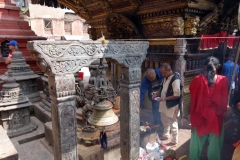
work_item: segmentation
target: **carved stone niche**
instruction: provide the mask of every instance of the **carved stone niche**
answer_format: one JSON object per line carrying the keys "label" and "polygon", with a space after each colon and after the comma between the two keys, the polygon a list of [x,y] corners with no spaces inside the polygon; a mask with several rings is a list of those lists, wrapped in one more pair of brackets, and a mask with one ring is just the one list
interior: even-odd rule
{"label": "carved stone niche", "polygon": [[48,76],[49,88],[49,92],[51,96],[52,124],[54,147],[54,159],[61,160],[71,159],[72,160],[77,160],[78,158],[77,154],[81,155],[82,153],[77,153],[77,141],[76,104],[76,94],[74,73],[78,71],[83,67],[87,67],[92,62],[100,58],[108,58],[113,62],[117,63],[122,67],[121,71],[123,76],[120,92],[121,102],[120,101],[121,108],[120,115],[121,113],[120,126],[121,130],[120,134],[121,146],[121,153],[122,159],[127,160],[137,159],[139,155],[139,140],[140,134],[139,129],[140,125],[139,114],[139,90],[141,79],[141,65],[147,54],[148,42],[142,41],[106,41],[106,43],[102,43],[101,41],[92,41],[56,41],[52,42],[44,41],[34,41],[28,42],[28,49],[32,50],[39,66]]}
{"label": "carved stone niche", "polygon": [[189,15],[185,21],[185,35],[191,35],[195,36],[197,33],[197,27],[199,26],[200,18],[198,16],[194,17],[190,17]]}
{"label": "carved stone niche", "polygon": [[0,93],[0,125],[2,125],[5,130],[6,130],[9,137],[13,137],[28,133],[34,131],[37,127],[37,125],[33,124],[30,120],[29,107],[33,105],[32,104],[27,97],[22,94],[19,84],[15,82],[15,81],[10,75],[5,81],[2,92],[1,90]]}
{"label": "carved stone niche", "polygon": [[37,89],[37,85],[36,81],[39,76],[32,71],[30,67],[26,62],[22,54],[22,52],[16,51],[18,52],[13,52],[12,60],[11,64],[8,65],[8,69],[7,72],[3,73],[5,74],[1,76],[0,77],[1,80],[8,79],[9,77],[8,72],[12,72],[11,73],[16,82],[20,84],[20,87],[24,95],[28,97],[31,102],[36,102],[40,100],[40,95]]}

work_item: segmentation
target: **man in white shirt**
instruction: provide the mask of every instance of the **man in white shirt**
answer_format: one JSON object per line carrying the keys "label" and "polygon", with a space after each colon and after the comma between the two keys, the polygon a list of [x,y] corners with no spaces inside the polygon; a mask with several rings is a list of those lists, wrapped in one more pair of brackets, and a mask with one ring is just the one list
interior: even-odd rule
{"label": "man in white shirt", "polygon": [[[155,94],[154,94],[152,98],[157,100],[160,104],[159,111],[161,115],[161,119],[163,124],[164,129],[163,136],[159,139],[163,140],[167,140],[170,136],[170,131],[171,129],[172,136],[171,143],[167,144],[170,145],[176,145],[178,141],[178,123],[177,118],[179,110],[180,97],[181,93],[180,88],[180,77],[179,73],[173,73],[169,64],[165,63],[161,65],[160,70],[161,73],[164,78],[163,80],[161,89]],[[156,99],[157,95],[160,95],[160,98]]]}

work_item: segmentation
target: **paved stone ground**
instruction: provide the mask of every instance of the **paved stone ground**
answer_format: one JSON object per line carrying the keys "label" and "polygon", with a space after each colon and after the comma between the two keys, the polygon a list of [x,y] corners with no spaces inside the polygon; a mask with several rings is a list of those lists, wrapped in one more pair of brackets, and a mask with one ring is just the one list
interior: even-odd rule
{"label": "paved stone ground", "polygon": [[[11,139],[13,142],[19,154],[19,159],[22,160],[53,160],[54,158],[53,156],[43,144],[41,141],[45,138],[43,138],[37,139],[32,141],[20,144],[18,143],[16,139],[22,139],[17,137],[13,139]],[[231,160],[231,159],[234,149],[232,145],[235,142],[239,139],[240,139],[240,133],[234,136],[234,132],[235,128],[240,126],[240,125],[236,116],[232,116],[233,121],[228,124],[227,125],[227,129],[225,132],[225,140],[222,152],[222,160]],[[189,150],[190,130],[190,126],[188,121],[184,119],[184,125],[180,126],[179,131],[179,142],[177,146],[178,147],[172,148],[177,151],[176,152],[178,157],[185,155],[189,156]],[[145,109],[142,113],[141,120],[151,122],[151,111]],[[206,144],[203,151],[201,160],[207,160],[207,142]],[[38,127],[40,128],[36,132],[42,133],[43,127]],[[162,131],[161,129],[158,131],[159,135]],[[170,141],[165,141],[162,143],[167,143]],[[188,158],[183,159],[187,160]]]}
{"label": "paved stone ground", "polygon": [[[226,128],[225,132],[225,136],[224,143],[221,156],[222,160],[231,160],[232,155],[234,151],[234,148],[232,144],[236,142],[240,139],[240,128],[239,130],[240,123],[239,118],[235,115],[231,113],[230,112],[229,117],[229,118],[226,123],[225,128]],[[184,155],[188,155],[186,156],[188,157],[183,159],[185,160],[189,159],[189,148],[191,133],[191,128],[190,124],[188,120],[184,119],[183,121],[183,125],[179,124],[179,141],[176,147],[172,148],[176,151],[178,158]],[[152,116],[151,111],[147,110],[142,110],[141,120],[144,121],[152,122]],[[209,142],[206,142],[203,148],[201,160],[207,160],[207,143]],[[158,132],[159,136],[160,136],[162,132],[162,127]],[[162,142],[165,144],[171,141],[169,140],[165,141]],[[236,132],[236,128],[238,128],[238,133],[234,134],[234,130]],[[230,119],[231,121],[228,120]]]}

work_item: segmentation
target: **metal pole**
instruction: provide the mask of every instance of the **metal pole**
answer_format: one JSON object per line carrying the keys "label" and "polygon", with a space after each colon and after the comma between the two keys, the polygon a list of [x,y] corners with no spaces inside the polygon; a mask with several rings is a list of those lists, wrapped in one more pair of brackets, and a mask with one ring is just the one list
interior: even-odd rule
{"label": "metal pole", "polygon": [[237,63],[239,56],[240,50],[240,46],[238,43],[238,48],[237,53],[235,59],[234,68],[232,72],[232,76],[230,85],[228,98],[230,101],[231,90],[232,92],[232,87],[231,86],[235,78],[235,73],[237,65]]}
{"label": "metal pole", "polygon": [[[232,73],[232,77],[230,85],[229,93],[228,98],[230,101],[231,90],[232,92],[232,87],[231,86],[235,77],[236,66],[239,56],[240,48],[240,44],[239,46],[240,42],[238,45],[238,48],[237,53],[235,59],[234,68]],[[238,28],[240,31],[240,4],[239,2],[238,15]]]}

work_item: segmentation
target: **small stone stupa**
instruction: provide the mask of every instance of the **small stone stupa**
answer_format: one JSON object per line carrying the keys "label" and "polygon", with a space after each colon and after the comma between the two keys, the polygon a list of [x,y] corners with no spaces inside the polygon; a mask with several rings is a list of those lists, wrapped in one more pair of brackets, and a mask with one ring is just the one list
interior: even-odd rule
{"label": "small stone stupa", "polygon": [[11,64],[8,65],[8,70],[0,78],[0,79],[4,81],[4,80],[9,78],[9,74],[7,73],[11,72],[12,74],[13,79],[15,79],[18,84],[19,82],[20,86],[20,87],[24,95],[28,97],[31,102],[35,102],[40,101],[40,94],[37,89],[37,85],[36,81],[39,76],[33,72],[30,68],[30,66],[26,63],[25,59],[20,51],[15,51],[17,52],[13,52],[12,60]]}
{"label": "small stone stupa", "polygon": [[5,130],[6,130],[9,137],[13,137],[17,136],[34,131],[37,127],[34,123],[30,122],[30,116],[29,107],[33,105],[32,104],[26,96],[25,97],[21,91],[20,86],[20,85],[16,82],[12,76],[11,72],[8,72],[8,78],[4,80],[3,88],[0,92],[0,125],[2,125]]}

